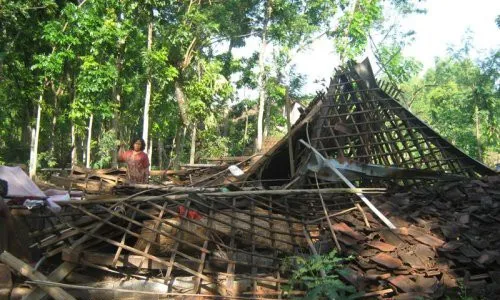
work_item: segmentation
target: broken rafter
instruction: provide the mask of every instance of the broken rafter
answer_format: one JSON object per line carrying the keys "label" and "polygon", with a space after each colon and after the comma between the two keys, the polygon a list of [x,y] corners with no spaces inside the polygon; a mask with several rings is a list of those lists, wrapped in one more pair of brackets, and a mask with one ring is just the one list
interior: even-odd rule
{"label": "broken rafter", "polygon": [[[316,154],[316,158],[322,161],[317,163],[324,163],[340,178],[351,188],[356,188],[333,164],[327,160],[315,149],[313,147],[302,140],[299,141],[303,144]],[[389,228],[394,229],[396,228],[392,222],[385,217],[362,193],[356,193],[357,196],[378,216]],[[326,219],[329,220],[329,218]]]}

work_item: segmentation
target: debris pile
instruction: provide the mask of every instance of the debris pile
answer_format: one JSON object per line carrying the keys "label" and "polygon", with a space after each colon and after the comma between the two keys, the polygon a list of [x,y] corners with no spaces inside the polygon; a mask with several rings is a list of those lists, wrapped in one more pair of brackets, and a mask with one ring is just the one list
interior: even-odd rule
{"label": "debris pile", "polygon": [[[29,208],[12,200],[7,210],[0,197],[0,233],[0,247],[14,250],[0,254],[0,260],[10,267],[0,266],[0,295],[25,295],[27,299],[41,299],[47,294],[57,299],[121,298],[194,296],[245,299],[263,298],[278,299],[304,294],[303,286],[286,287],[290,272],[281,268],[289,257],[328,253],[338,247],[343,255],[353,257],[338,274],[343,281],[356,287],[362,298],[412,299],[447,296],[457,298],[459,288],[486,299],[496,299],[500,288],[500,176],[453,146],[378,87],[368,62],[338,70],[326,93],[320,93],[287,136],[262,155],[238,158],[220,158],[221,164],[185,165],[178,171],[152,171],[152,176],[165,176],[169,181],[145,185],[126,184],[124,169],[92,170],[75,167],[69,177],[52,176],[53,182],[68,189],[79,189],[87,192],[83,200],[73,200],[70,192],[61,200],[51,200],[57,210],[44,205],[45,197]],[[27,247],[37,253],[27,253]]]}
{"label": "debris pile", "polygon": [[[437,298],[446,295],[452,298],[457,297],[460,289],[468,289],[468,294],[487,299],[495,299],[500,292],[500,236],[497,232],[500,228],[500,175],[477,180],[444,183],[433,186],[416,186],[409,190],[375,196],[374,204],[399,228],[390,231],[366,212],[371,228],[366,227],[360,212],[355,210],[336,217],[333,225],[345,254],[354,255],[355,259],[348,267],[345,279],[361,291],[370,292],[374,295],[396,299],[414,299],[420,297],[432,297]],[[316,244],[318,252],[323,253],[334,248],[334,244],[328,238]]]}
{"label": "debris pile", "polygon": [[[63,188],[81,190],[93,194],[132,194],[141,191],[170,186],[182,186],[186,185],[201,186],[229,183],[237,179],[230,180],[228,174],[229,174],[227,161],[232,162],[231,158],[227,158],[216,164],[203,164],[181,165],[181,170],[151,170],[150,174],[158,184],[147,185],[135,184],[128,184],[126,174],[126,168],[94,169],[90,169],[79,166],[74,166],[68,176],[51,175],[50,179],[51,183]],[[250,166],[250,162],[257,156],[251,156],[247,157],[235,157],[236,165],[244,169]]]}
{"label": "debris pile", "polygon": [[50,181],[58,186],[68,189],[75,189],[82,190],[89,193],[109,193],[112,191],[113,187],[126,181],[126,169],[89,169],[74,165],[69,176],[51,175]]}

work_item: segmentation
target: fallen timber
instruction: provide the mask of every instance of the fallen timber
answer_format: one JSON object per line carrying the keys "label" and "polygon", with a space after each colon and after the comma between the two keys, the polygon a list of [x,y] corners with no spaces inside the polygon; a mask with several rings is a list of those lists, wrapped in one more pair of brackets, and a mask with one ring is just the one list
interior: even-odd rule
{"label": "fallen timber", "polygon": [[[466,156],[405,109],[371,79],[369,66],[362,65],[339,70],[326,93],[321,93],[286,137],[256,161],[244,167],[245,175],[238,178],[231,177],[226,169],[198,177],[175,182],[174,186],[152,185],[132,187],[126,193],[141,192],[130,196],[99,199],[100,195],[81,201],[58,202],[63,209],[59,216],[42,209],[46,228],[35,228],[31,244],[56,263],[51,266],[44,257],[36,264],[46,267],[47,280],[29,280],[29,285],[58,287],[76,297],[76,290],[98,297],[109,298],[154,296],[171,298],[175,296],[282,299],[305,293],[299,285],[286,292],[284,286],[292,273],[284,267],[284,260],[294,256],[324,255],[336,248],[342,249],[341,256],[353,255],[354,259],[344,264],[342,272],[334,273],[318,272],[318,277],[335,274],[345,283],[355,287],[362,298],[409,299],[439,297],[457,298],[460,288],[481,299],[496,299],[500,291],[500,260],[498,230],[500,226],[500,177],[483,165]],[[357,173],[347,177],[355,189],[337,189],[343,183],[330,172],[312,171],[306,166],[311,162],[311,152],[299,139],[305,141],[331,162],[346,163],[348,171]],[[356,196],[360,192],[396,229],[390,229]],[[135,295],[130,289],[145,281],[157,283],[158,290]],[[78,266],[67,276],[51,277],[64,263]],[[71,276],[83,271],[92,278],[72,283]],[[110,292],[129,278],[135,278],[122,291]],[[28,221],[36,212],[23,215]],[[104,282],[104,275],[112,277],[111,282]],[[367,186],[388,188],[358,189]],[[153,190],[161,195],[147,194]]]}
{"label": "fallen timber", "polygon": [[[402,189],[372,196],[372,202],[399,228],[390,231],[369,212],[364,212],[371,228],[366,226],[362,213],[355,206],[341,211],[330,211],[329,217],[343,252],[354,255],[356,259],[347,265],[344,280],[358,288],[364,295],[385,297],[425,295],[452,295],[458,288],[457,282],[464,279],[471,292],[478,293],[488,299],[498,291],[495,284],[500,271],[498,241],[494,234],[500,222],[498,206],[500,199],[500,177],[492,177],[481,180],[463,181],[442,183],[434,187]],[[267,274],[276,274],[282,258],[268,250],[274,249],[282,253],[291,251],[287,243],[279,244],[285,231],[269,225],[262,238],[270,240],[269,245],[257,240],[265,226],[255,220],[273,223],[273,213],[286,211],[286,203],[297,203],[299,195],[285,196],[281,195],[276,199],[254,199],[253,202],[266,201],[273,204],[272,215],[268,209],[256,209],[253,223],[251,211],[244,214],[245,209],[235,207],[220,196],[210,196],[205,201],[221,201],[229,205],[228,218],[216,215],[222,211],[214,208],[212,214],[205,212],[198,205],[197,210],[206,220],[191,219],[177,211],[175,207],[169,208],[153,201],[123,201],[124,210],[117,210],[102,228],[125,228],[131,212],[136,211],[136,221],[129,231],[119,230],[127,235],[120,254],[115,261],[116,247],[120,246],[121,234],[114,238],[104,237],[102,233],[84,227],[87,223],[74,226],[80,233],[75,237],[89,235],[90,241],[99,240],[103,246],[74,251],[70,247],[62,250],[63,261],[93,268],[104,268],[124,275],[130,272],[143,276],[156,270],[165,270],[168,266],[172,266],[172,280],[184,276],[189,269],[193,278],[205,278],[201,281],[213,288],[208,290],[191,286],[193,294],[200,293],[251,296],[253,292],[253,280],[248,280],[245,289],[237,282],[229,289],[227,281],[208,280],[233,264],[237,266],[233,272],[247,273],[253,266]],[[315,233],[314,228],[327,229],[324,215],[319,211],[314,215],[302,220],[298,216],[300,209],[292,205],[288,207],[290,215],[280,215],[277,221],[284,225],[287,220],[298,226],[294,236],[290,235],[288,241],[300,249],[311,249],[311,244],[317,254],[324,254],[335,247],[331,237]],[[221,221],[228,227],[221,229],[208,226],[207,218],[212,218],[213,222]],[[168,264],[172,254],[171,247],[174,242],[179,243],[173,265]],[[162,221],[155,231],[148,224],[155,221]],[[275,286],[268,291],[268,297],[281,290]],[[187,205],[185,201],[169,200],[170,204]],[[146,207],[136,208],[137,203],[155,208],[148,213]],[[329,205],[333,198],[324,193],[325,204]],[[194,208],[198,200],[193,198],[187,210]],[[115,245],[115,251],[104,250],[106,245]],[[81,210],[77,204],[65,208]],[[232,246],[227,242],[227,238],[235,238]],[[117,203],[95,204],[109,207]],[[217,289],[221,283],[226,287],[224,291]],[[165,210],[164,216],[157,218],[161,210]],[[452,209],[442,210],[443,206],[450,205]],[[230,232],[241,231],[242,235],[234,235]],[[180,226],[179,219],[184,219],[184,225]],[[145,252],[147,243],[151,244],[149,250]],[[90,208],[88,203],[79,206]],[[59,284],[62,289],[72,290]],[[141,220],[140,215],[150,220]],[[310,235],[310,244],[305,240]],[[137,245],[136,238],[143,244]],[[203,260],[200,253],[206,253]],[[472,212],[468,207],[476,207]],[[212,242],[216,247],[208,247]],[[200,232],[193,228],[202,228]],[[210,243],[204,246],[207,239]],[[37,281],[31,281],[35,286]]]}
{"label": "fallen timber", "polygon": [[[205,188],[170,188],[166,187],[165,189],[161,188],[160,191],[165,192],[177,192],[180,194],[174,194],[155,196],[139,196],[132,199],[128,197],[105,199],[84,200],[54,201],[56,204],[63,206],[75,204],[79,205],[105,203],[117,203],[127,201],[140,202],[166,199],[179,200],[187,199],[189,194],[185,193],[199,193],[208,196],[226,197],[228,198],[242,196],[259,195],[280,196],[310,194],[317,194],[319,191],[298,189],[294,190],[256,190],[217,192],[215,191],[221,189],[209,189],[207,193]],[[318,190],[323,194],[338,194],[353,193],[351,194],[361,193],[378,194],[383,193],[387,190],[384,188],[327,188]],[[145,189],[145,193],[151,189]]]}

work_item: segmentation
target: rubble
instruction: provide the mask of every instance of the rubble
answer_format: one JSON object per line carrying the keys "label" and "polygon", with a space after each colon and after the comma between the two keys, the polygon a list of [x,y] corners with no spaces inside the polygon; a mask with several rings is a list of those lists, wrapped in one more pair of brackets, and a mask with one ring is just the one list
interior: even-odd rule
{"label": "rubble", "polygon": [[[228,183],[238,180],[227,175],[229,174],[227,161],[231,162],[228,157],[219,164],[205,164],[181,165],[181,170],[151,170],[150,175],[158,179],[158,184],[154,185],[136,184],[128,184],[126,177],[126,168],[96,169],[90,169],[80,166],[74,166],[68,176],[64,176],[53,174],[50,177],[50,182],[60,187],[68,189],[78,189],[90,194],[111,194],[128,195],[161,187],[190,185],[191,186],[204,186],[224,183]],[[238,165],[245,169],[249,166],[251,161],[257,158],[257,156],[239,157],[235,158]]]}
{"label": "rubble", "polygon": [[[365,242],[361,239],[345,241],[339,238],[347,253],[356,255],[356,259],[349,267],[358,273],[357,285],[368,287],[374,282],[378,282],[376,289],[364,291],[373,292],[387,288],[394,289],[389,295],[402,295],[396,299],[413,299],[414,295],[438,297],[446,293],[452,298],[458,294],[457,282],[461,282],[464,288],[470,289],[470,294],[487,299],[495,299],[500,287],[498,283],[498,273],[500,269],[500,238],[497,232],[500,227],[500,195],[500,176],[478,180],[455,182],[452,188],[449,183],[426,186],[418,185],[413,187],[405,194],[408,200],[404,206],[397,205],[400,193],[377,195],[373,200],[376,205],[387,207],[388,218],[395,223],[404,223],[407,227],[401,227],[391,232],[386,229],[377,221],[370,217],[370,222],[374,229],[360,226],[362,218],[358,211],[335,217],[336,221],[334,226],[342,234],[366,236]],[[466,225],[460,225],[457,221],[459,217],[472,210],[477,218]],[[440,229],[444,226],[457,227],[456,234],[447,237]],[[456,198],[457,190],[464,194],[465,198]],[[485,198],[491,199],[491,203],[486,204],[480,201]],[[446,205],[450,208],[444,211],[437,208]],[[432,203],[427,203],[425,199],[432,199]],[[329,250],[334,248],[331,240]],[[407,293],[407,298],[401,297]]]}
{"label": "rubble", "polygon": [[[9,235],[23,226],[29,226],[25,238],[16,238],[36,253],[29,255],[9,249],[11,243],[0,243],[3,259],[13,273],[0,266],[0,293],[7,289],[11,296],[27,295],[27,299],[38,299],[52,293],[60,298],[61,292],[76,298],[162,298],[189,297],[251,299],[280,299],[307,293],[302,286],[286,287],[290,272],[281,268],[287,258],[329,253],[334,249],[341,249],[340,256],[351,257],[341,270],[335,270],[344,282],[355,287],[364,299],[456,298],[460,289],[467,289],[468,294],[493,300],[500,292],[500,176],[455,148],[407,110],[377,85],[369,65],[365,63],[338,70],[327,93],[320,93],[289,134],[263,155],[239,158],[222,158],[223,162],[234,162],[245,174],[241,176],[232,176],[226,165],[186,165],[180,171],[167,171],[168,182],[145,185],[129,185],[124,181],[124,170],[93,170],[75,168],[69,177],[53,177],[54,182],[71,189],[87,191],[83,200],[54,200],[61,211],[49,211],[45,205],[28,208],[9,204]],[[352,186],[344,188],[345,179],[352,180]],[[294,153],[291,164],[288,156],[290,152]],[[289,140],[295,149],[287,149]],[[324,269],[319,275],[325,277]]]}

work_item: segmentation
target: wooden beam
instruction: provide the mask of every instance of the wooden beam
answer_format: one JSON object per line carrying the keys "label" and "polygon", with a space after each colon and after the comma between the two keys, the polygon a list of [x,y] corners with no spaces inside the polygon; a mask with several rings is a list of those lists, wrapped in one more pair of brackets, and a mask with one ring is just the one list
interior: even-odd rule
{"label": "wooden beam", "polygon": [[[77,265],[69,262],[64,262],[52,272],[47,278],[49,281],[56,282],[60,282],[74,270]],[[23,298],[23,300],[38,300],[47,299],[47,294],[41,287],[37,287],[34,289]]]}
{"label": "wooden beam", "polygon": [[[8,265],[19,273],[28,278],[32,280],[43,281],[48,281],[47,277],[41,273],[35,270],[28,264],[19,259],[8,252],[4,251],[0,256],[0,261],[1,261]],[[40,288],[44,290],[48,294],[57,300],[76,300],[74,297],[59,287],[55,287],[40,285]]]}
{"label": "wooden beam", "polygon": [[[293,150],[293,136],[289,134],[287,139],[288,141],[289,158],[290,172],[290,178],[294,177],[295,173],[294,155]],[[287,130],[288,134],[291,130],[291,126],[290,115],[291,111],[289,94],[288,91],[288,87],[286,87],[285,92],[285,102]]]}

